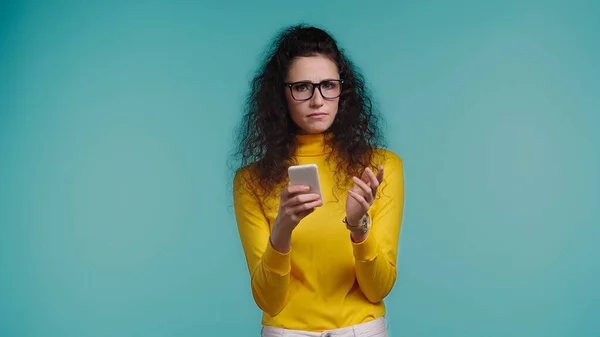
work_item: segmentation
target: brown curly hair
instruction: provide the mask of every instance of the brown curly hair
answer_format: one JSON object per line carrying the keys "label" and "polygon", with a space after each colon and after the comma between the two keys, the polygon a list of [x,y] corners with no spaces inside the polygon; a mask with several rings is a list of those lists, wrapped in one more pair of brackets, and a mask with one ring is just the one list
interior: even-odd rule
{"label": "brown curly hair", "polygon": [[375,112],[372,99],[362,76],[337,44],[333,37],[324,30],[312,26],[298,25],[283,29],[276,37],[268,51],[265,61],[252,81],[245,105],[244,114],[237,137],[237,146],[236,157],[238,164],[236,170],[250,167],[253,186],[258,187],[257,192],[265,196],[280,192],[275,188],[286,181],[286,169],[295,162],[293,158],[297,146],[296,139],[298,128],[290,116],[283,88],[286,75],[291,63],[296,57],[320,55],[326,56],[336,63],[343,81],[343,88],[339,100],[338,113],[328,132],[327,143],[334,150],[329,159],[334,159],[336,166],[336,179],[341,187],[349,176],[360,176],[365,167],[375,167],[377,148],[382,146],[383,140],[378,123],[380,119]]}

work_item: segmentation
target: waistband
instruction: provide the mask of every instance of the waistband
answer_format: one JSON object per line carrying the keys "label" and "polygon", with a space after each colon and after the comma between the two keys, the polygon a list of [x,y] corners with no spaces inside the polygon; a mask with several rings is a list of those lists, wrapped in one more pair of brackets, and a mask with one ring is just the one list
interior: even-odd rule
{"label": "waistband", "polygon": [[380,318],[367,322],[347,327],[323,331],[324,332],[314,332],[298,330],[293,330],[276,327],[266,326],[262,326],[262,337],[340,337],[349,337],[354,336],[358,337],[367,336],[371,336],[375,334],[380,334],[387,331],[387,319],[385,316]]}

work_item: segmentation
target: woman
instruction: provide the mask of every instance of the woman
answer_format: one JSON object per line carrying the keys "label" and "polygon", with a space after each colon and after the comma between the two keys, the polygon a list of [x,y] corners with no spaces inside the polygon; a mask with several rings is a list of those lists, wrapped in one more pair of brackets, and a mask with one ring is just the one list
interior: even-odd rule
{"label": "woman", "polygon": [[[396,256],[403,210],[403,172],[401,159],[392,152],[379,147],[381,137],[371,102],[362,79],[328,33],[315,27],[296,26],[283,31],[274,43],[265,63],[253,81],[239,140],[241,165],[234,178],[234,205],[237,224],[251,279],[251,290],[257,305],[263,310],[262,336],[387,336],[384,299],[391,290],[396,280]],[[293,164],[318,164],[322,195],[307,192],[308,186],[295,186],[288,183],[287,168]]]}

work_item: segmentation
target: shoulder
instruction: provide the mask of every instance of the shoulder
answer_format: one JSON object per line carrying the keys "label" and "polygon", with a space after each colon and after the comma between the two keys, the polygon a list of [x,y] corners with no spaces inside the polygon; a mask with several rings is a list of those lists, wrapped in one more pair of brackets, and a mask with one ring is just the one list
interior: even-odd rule
{"label": "shoulder", "polygon": [[376,154],[376,159],[377,165],[382,165],[386,168],[396,169],[398,170],[402,170],[403,162],[402,158],[397,154],[391,150],[384,148],[377,148],[375,152]]}
{"label": "shoulder", "polygon": [[[390,149],[378,149],[379,157],[378,165],[383,166],[384,172],[382,187],[382,195],[386,198],[384,202],[388,202],[391,200],[399,200],[403,197],[404,181],[404,176],[403,161],[401,157]],[[387,189],[391,187],[391,190]]]}
{"label": "shoulder", "polygon": [[253,172],[253,164],[252,164],[239,168],[235,173],[233,180],[233,186],[235,191],[248,193],[253,190],[252,187],[255,180]]}
{"label": "shoulder", "polygon": [[256,177],[256,171],[258,163],[257,162],[253,162],[251,163],[246,165],[239,168],[235,171],[234,182],[241,182],[248,179],[252,179]]}
{"label": "shoulder", "polygon": [[235,173],[233,180],[233,187],[235,193],[252,195],[255,198],[264,197],[264,191],[260,187],[260,180],[257,174],[256,169],[256,163],[253,163],[246,166],[239,168]]}
{"label": "shoulder", "polygon": [[236,185],[241,183],[251,175],[250,172],[251,171],[250,166],[246,166],[240,168],[236,170],[233,181]]}

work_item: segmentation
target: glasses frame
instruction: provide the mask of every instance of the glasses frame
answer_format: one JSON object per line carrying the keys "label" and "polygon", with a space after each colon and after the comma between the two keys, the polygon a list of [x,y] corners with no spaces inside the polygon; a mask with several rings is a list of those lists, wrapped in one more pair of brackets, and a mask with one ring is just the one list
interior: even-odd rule
{"label": "glasses frame", "polygon": [[[343,90],[343,85],[344,81],[341,79],[327,79],[317,83],[306,81],[288,82],[284,83],[286,87],[288,87],[291,96],[294,100],[299,101],[307,101],[313,98],[315,92],[315,88],[319,87],[318,88],[321,95],[325,99],[334,99],[340,97]],[[293,93],[292,86],[297,84],[312,84],[313,88],[311,95],[305,99],[296,99]],[[321,85],[326,82],[339,82],[340,88],[340,92],[337,96],[333,97],[327,97],[322,93]]]}

